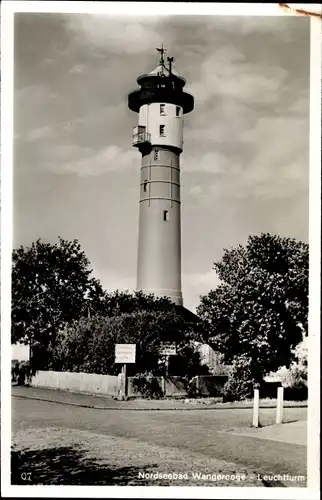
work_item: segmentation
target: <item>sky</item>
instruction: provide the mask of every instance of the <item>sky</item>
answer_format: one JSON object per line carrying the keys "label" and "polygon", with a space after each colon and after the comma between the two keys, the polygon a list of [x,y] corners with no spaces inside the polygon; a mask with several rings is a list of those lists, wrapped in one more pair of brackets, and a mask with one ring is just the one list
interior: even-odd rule
{"label": "sky", "polygon": [[93,272],[107,291],[136,288],[136,275],[139,198],[140,155],[132,145],[132,127],[137,124],[137,115],[127,108],[127,94],[137,87],[136,77],[154,69],[158,63],[156,48],[163,44],[175,59],[175,67],[187,80],[186,90],[195,96],[195,110],[184,118],[184,151],[181,157],[182,243],[182,274],[184,305],[192,310],[199,304],[199,297],[219,284],[212,262],[220,260],[225,248],[246,243],[248,235],[267,232],[308,241],[309,103],[310,30],[308,17],[247,17],[235,16],[112,17],[105,15],[15,13],[14,86],[14,246],[29,245],[38,238],[53,242],[59,237],[78,240],[90,260]]}

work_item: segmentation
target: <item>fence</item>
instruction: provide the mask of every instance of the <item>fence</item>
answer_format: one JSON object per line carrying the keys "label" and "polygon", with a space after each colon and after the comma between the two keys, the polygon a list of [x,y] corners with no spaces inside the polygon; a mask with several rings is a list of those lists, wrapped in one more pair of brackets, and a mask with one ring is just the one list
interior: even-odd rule
{"label": "fence", "polygon": [[[70,372],[38,371],[36,375],[32,378],[31,385],[37,387],[65,390],[82,393],[87,393],[114,396],[118,395],[118,376]],[[190,386],[200,396],[221,396],[223,387],[227,379],[227,376],[222,376],[200,376],[196,377],[191,381]],[[176,377],[154,377],[164,396],[169,397],[186,397],[188,394],[188,388],[187,381],[182,377]],[[135,390],[133,381],[134,377],[128,377],[128,391],[127,393],[130,398],[143,396]]]}
{"label": "fence", "polygon": [[38,371],[36,375],[32,378],[31,386],[66,390],[83,393],[100,394],[102,395],[117,396],[118,392],[118,377],[110,375],[103,375],[83,373],[44,371]]}

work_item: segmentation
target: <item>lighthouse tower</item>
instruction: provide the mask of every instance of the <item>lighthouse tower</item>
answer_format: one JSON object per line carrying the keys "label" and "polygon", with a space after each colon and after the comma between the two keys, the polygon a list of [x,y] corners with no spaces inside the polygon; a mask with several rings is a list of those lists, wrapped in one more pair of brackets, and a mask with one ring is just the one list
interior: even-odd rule
{"label": "lighthouse tower", "polygon": [[137,80],[140,88],[130,93],[128,97],[128,107],[138,114],[138,124],[133,131],[133,146],[137,147],[142,156],[140,186],[139,235],[138,250],[137,289],[161,297],[166,296],[179,306],[183,305],[181,279],[181,222],[180,189],[180,155],[183,150],[183,115],[192,111],[194,107],[194,97],[183,90],[186,83],[173,67],[173,57],[168,57],[165,63],[164,52],[163,46],[159,51],[161,55],[159,65],[150,73],[141,75]]}

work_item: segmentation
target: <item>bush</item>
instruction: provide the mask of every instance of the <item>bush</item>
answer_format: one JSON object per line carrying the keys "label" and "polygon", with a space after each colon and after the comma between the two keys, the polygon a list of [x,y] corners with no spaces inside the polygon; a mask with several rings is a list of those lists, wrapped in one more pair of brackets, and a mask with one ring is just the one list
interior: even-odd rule
{"label": "bush", "polygon": [[254,389],[254,385],[252,381],[247,380],[237,379],[233,377],[229,377],[229,378],[224,387],[223,392],[223,401],[226,402],[237,401],[241,400],[250,399],[253,397]]}
{"label": "bush", "polygon": [[258,377],[255,376],[251,360],[243,357],[235,360],[232,366],[226,383],[223,389],[223,401],[235,401],[249,399],[253,398],[254,388],[258,388]]}
{"label": "bush", "polygon": [[132,380],[134,392],[141,395],[144,399],[161,399],[164,395],[157,378],[149,375],[140,374],[135,376]]}
{"label": "bush", "polygon": [[284,392],[284,397],[286,400],[301,401],[308,399],[307,376],[307,366],[299,364],[292,364],[290,371],[290,383],[289,387],[285,387]]}
{"label": "bush", "polygon": [[27,384],[29,384],[31,380],[31,373],[29,361],[23,361],[16,363],[16,364],[12,369],[12,382],[15,382],[20,386]]}
{"label": "bush", "polygon": [[308,396],[308,390],[307,385],[303,382],[299,382],[298,384],[291,387],[288,387],[284,388],[284,399],[288,401],[303,401],[307,400]]}
{"label": "bush", "polygon": [[187,392],[187,397],[190,398],[197,398],[199,395],[199,391],[197,390],[196,377],[194,377],[190,380],[186,379],[184,379],[186,392]]}
{"label": "bush", "polygon": [[18,382],[19,374],[19,361],[17,360],[12,360],[11,367],[11,381],[12,383],[16,383]]}

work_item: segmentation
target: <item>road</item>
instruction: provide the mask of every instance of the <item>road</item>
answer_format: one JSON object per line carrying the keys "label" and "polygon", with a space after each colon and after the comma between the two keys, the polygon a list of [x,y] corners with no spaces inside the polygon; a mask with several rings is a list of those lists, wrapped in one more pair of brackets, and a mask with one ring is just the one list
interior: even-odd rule
{"label": "road", "polygon": [[[234,410],[156,411],[99,410],[13,397],[12,404],[12,433],[29,429],[63,428],[90,432],[104,436],[110,436],[138,440],[144,443],[201,454],[205,457],[232,462],[263,475],[279,474],[306,475],[306,447],[299,445],[241,435],[236,432],[244,428],[249,428],[251,420],[251,409]],[[283,413],[286,422],[306,420],[306,408],[286,408]],[[260,414],[262,426],[271,425],[274,421],[275,413],[274,409],[262,409]]]}

